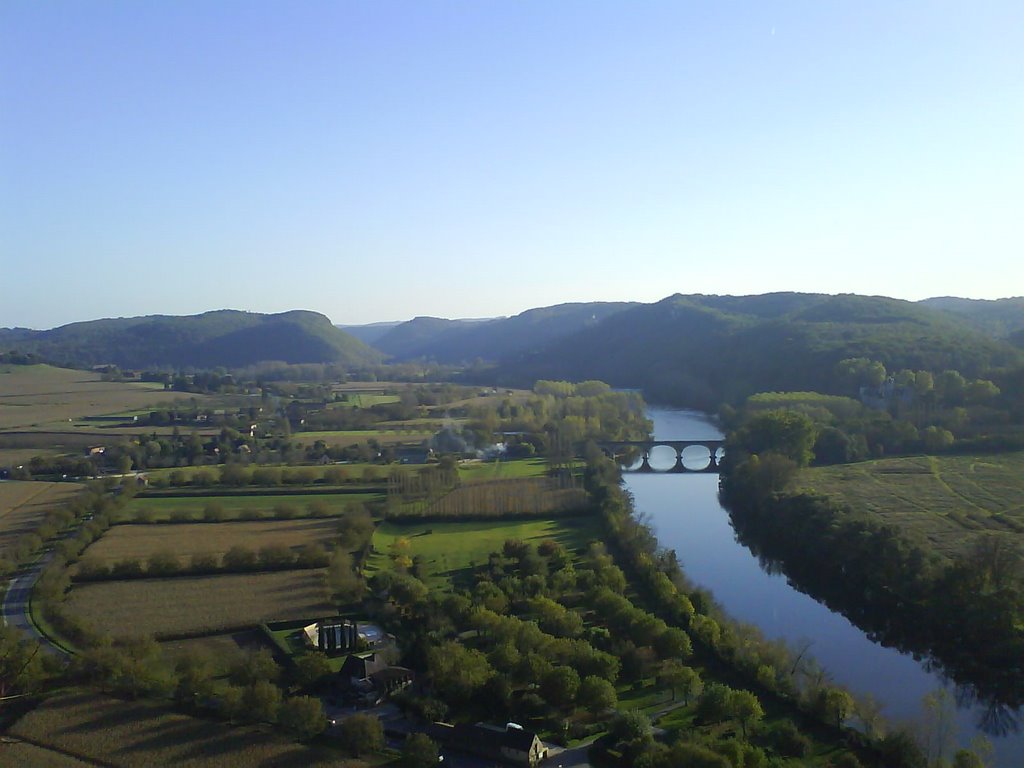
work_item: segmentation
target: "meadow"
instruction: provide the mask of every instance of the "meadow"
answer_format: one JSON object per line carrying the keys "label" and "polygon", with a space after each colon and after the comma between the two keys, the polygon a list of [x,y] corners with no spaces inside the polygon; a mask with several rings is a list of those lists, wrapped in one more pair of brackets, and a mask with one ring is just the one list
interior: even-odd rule
{"label": "meadow", "polygon": [[337,535],[337,519],[311,519],[162,525],[144,524],[115,525],[85,551],[85,556],[91,561],[111,565],[119,560],[134,559],[145,560],[157,552],[171,552],[178,556],[182,565],[187,565],[189,557],[194,554],[211,554],[219,557],[236,545],[256,551],[266,544],[283,545],[296,551],[309,544],[328,545]]}
{"label": "meadow", "polygon": [[85,487],[76,483],[33,482],[27,481],[5,481],[0,484],[0,553],[22,535],[34,531],[48,511],[72,498]]}
{"label": "meadow", "polygon": [[[124,701],[92,693],[72,692],[48,700],[16,722],[9,732],[11,736],[28,739],[90,762],[127,768],[149,768],[162,765],[183,768],[226,768],[270,765],[284,767],[344,765],[337,755],[297,745],[278,735],[257,726],[232,727],[222,723],[190,717],[173,711],[168,705],[153,701]],[[61,762],[3,762],[4,765],[51,765],[58,768],[83,764],[68,758]],[[29,753],[22,754],[42,755],[47,760],[57,753],[40,750]],[[0,761],[4,760],[8,745],[0,743]]]}
{"label": "meadow", "polygon": [[375,439],[379,445],[386,446],[421,442],[432,436],[434,432],[426,428],[418,427],[414,428],[398,428],[355,430],[335,430],[294,432],[291,437],[292,441],[305,446],[312,445],[319,440],[331,445],[346,446],[366,442],[371,439]]}
{"label": "meadow", "polygon": [[978,535],[987,531],[1024,533],[1024,452],[991,455],[903,457],[802,470],[797,481],[801,488],[825,494],[849,504],[856,512],[873,516],[930,542],[936,552],[948,557],[964,552]]}
{"label": "meadow", "polygon": [[202,518],[204,509],[210,504],[222,508],[226,520],[255,514],[268,516],[274,514],[275,507],[283,506],[292,508],[298,516],[308,515],[311,504],[329,516],[341,516],[352,504],[364,504],[382,498],[378,493],[349,493],[323,494],[297,493],[293,494],[279,493],[275,494],[227,495],[209,496],[205,495],[151,496],[133,498],[119,515],[121,519],[135,519],[140,512],[151,516],[154,521],[166,520],[182,515],[187,515],[197,520]]}
{"label": "meadow", "polygon": [[217,632],[256,625],[262,622],[331,615],[336,610],[329,601],[322,570],[296,570],[281,572],[116,581],[77,585],[69,592],[66,608],[67,612],[114,636],[143,633],[156,635],[157,639]]}
{"label": "meadow", "polygon": [[542,458],[487,461],[472,461],[459,464],[459,478],[464,482],[478,482],[490,480],[546,476],[548,469],[548,462]]}
{"label": "meadow", "polygon": [[590,542],[600,538],[602,529],[598,520],[587,515],[554,519],[497,521],[493,522],[412,523],[383,522],[377,528],[372,538],[373,550],[366,567],[368,573],[393,567],[390,555],[399,540],[398,548],[410,557],[422,556],[425,580],[433,586],[443,585],[444,581],[473,566],[486,563],[490,553],[501,551],[506,540],[515,539],[536,543],[549,539],[555,540],[571,551],[584,549]]}

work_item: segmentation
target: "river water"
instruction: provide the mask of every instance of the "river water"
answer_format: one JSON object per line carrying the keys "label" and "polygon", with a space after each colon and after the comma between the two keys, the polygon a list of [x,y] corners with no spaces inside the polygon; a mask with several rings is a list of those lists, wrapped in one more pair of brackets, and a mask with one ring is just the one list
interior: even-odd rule
{"label": "river water", "polygon": [[[871,695],[882,707],[882,715],[894,722],[921,722],[923,696],[945,685],[943,680],[909,655],[877,644],[841,615],[791,586],[783,575],[767,573],[748,549],[737,542],[727,513],[718,502],[717,474],[648,474],[624,473],[626,487],[632,492],[637,512],[648,516],[662,546],[674,548],[689,579],[712,592],[716,600],[734,620],[758,626],[768,639],[784,638],[791,646],[802,648],[810,642],[810,652],[833,679],[858,695]],[[699,412],[650,407],[647,415],[654,423],[655,439],[692,439],[721,438],[721,432]],[[997,737],[988,735],[994,747],[993,764],[1002,768],[1024,766],[1024,734]],[[966,746],[978,732],[980,709],[967,707],[956,711],[957,741]],[[669,448],[662,457],[654,452],[651,463],[657,469],[670,468],[675,455]]]}

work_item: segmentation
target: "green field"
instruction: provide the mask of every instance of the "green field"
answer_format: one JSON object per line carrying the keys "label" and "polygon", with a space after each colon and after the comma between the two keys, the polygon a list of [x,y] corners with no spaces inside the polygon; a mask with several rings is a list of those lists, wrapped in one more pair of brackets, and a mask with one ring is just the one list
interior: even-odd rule
{"label": "green field", "polygon": [[925,456],[887,459],[803,470],[797,479],[801,488],[822,493],[847,503],[857,512],[871,515],[928,540],[938,553],[949,556],[965,551],[977,535],[986,531],[1024,533],[1024,452],[963,456]]}
{"label": "green field", "polygon": [[459,465],[459,475],[463,482],[473,482],[503,479],[511,479],[529,477],[542,477],[546,475],[548,468],[547,462],[541,458],[503,460],[484,462],[467,462]]}
{"label": "green field", "polygon": [[408,524],[385,522],[377,527],[372,540],[374,551],[367,564],[367,572],[391,568],[389,554],[393,544],[400,539],[408,540],[407,554],[411,557],[421,556],[425,561],[426,582],[438,587],[458,572],[486,562],[490,553],[501,550],[507,539],[519,539],[536,543],[548,539],[557,541],[569,550],[584,549],[590,541],[601,538],[601,527],[599,521],[590,517],[579,516],[547,520]]}
{"label": "green field", "polygon": [[416,427],[409,429],[398,429],[394,428],[384,429],[315,431],[293,433],[292,440],[303,445],[310,445],[320,440],[330,445],[350,445],[364,442],[373,439],[382,445],[407,444],[417,445],[434,434],[430,429]]}
{"label": "green field", "polygon": [[120,515],[124,519],[133,519],[141,512],[152,514],[155,521],[166,520],[177,514],[186,513],[197,519],[202,519],[204,508],[208,505],[218,505],[223,509],[227,519],[236,518],[256,513],[269,516],[277,505],[286,505],[295,509],[300,516],[308,514],[308,507],[312,504],[325,504],[331,516],[342,515],[351,504],[363,504],[380,499],[381,494],[371,493],[297,494],[212,496],[137,497],[131,500]]}

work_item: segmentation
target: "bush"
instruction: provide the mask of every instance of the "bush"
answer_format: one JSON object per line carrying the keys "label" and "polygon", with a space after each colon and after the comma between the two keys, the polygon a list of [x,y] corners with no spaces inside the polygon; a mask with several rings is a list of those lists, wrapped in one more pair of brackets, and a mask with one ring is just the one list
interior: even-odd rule
{"label": "bush", "polygon": [[772,747],[781,755],[787,757],[800,758],[805,756],[809,750],[811,745],[810,739],[799,731],[791,720],[782,720],[770,728],[767,734],[767,738]]}

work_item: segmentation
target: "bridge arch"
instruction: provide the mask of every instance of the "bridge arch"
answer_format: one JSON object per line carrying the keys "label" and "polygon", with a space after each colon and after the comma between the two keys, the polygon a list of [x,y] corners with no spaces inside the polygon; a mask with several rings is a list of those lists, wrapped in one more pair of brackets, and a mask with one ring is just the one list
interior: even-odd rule
{"label": "bridge arch", "polygon": [[[615,459],[633,452],[639,453],[640,465],[631,471],[646,473],[666,474],[677,473],[718,473],[724,446],[724,439],[708,439],[706,440],[664,440],[603,442],[599,445],[605,453]],[[670,448],[675,452],[675,463],[670,469],[657,469],[652,466],[650,460],[652,450],[663,446]],[[699,468],[692,468],[687,466],[683,453],[694,446],[707,450],[707,464]]]}

